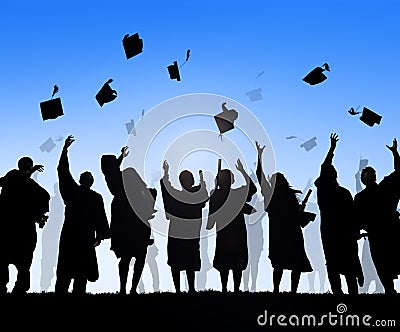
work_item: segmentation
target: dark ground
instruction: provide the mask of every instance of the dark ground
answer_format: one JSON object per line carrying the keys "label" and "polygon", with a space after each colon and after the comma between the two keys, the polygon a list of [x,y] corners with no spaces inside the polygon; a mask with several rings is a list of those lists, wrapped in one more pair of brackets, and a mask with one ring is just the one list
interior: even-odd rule
{"label": "dark ground", "polygon": [[[292,323],[296,323],[296,316],[289,323],[289,316],[297,315],[300,325],[304,315],[312,315],[316,317],[316,323],[320,323],[322,315],[337,315],[330,318],[332,322],[336,321],[336,329],[347,330],[351,327],[352,321],[349,315],[357,315],[359,322],[358,330],[365,328],[372,331],[384,329],[375,327],[378,319],[387,325],[394,323],[388,320],[395,321],[396,327],[385,327],[386,331],[399,331],[400,321],[400,295],[368,294],[335,296],[331,294],[297,294],[283,293],[276,295],[269,292],[249,293],[229,293],[225,294],[215,291],[207,291],[194,294],[156,293],[121,296],[117,294],[89,294],[82,296],[73,295],[57,296],[53,293],[31,293],[24,295],[7,294],[0,297],[2,320],[11,328],[18,328],[41,330],[55,330],[63,329],[79,331],[86,330],[102,330],[153,331],[157,330],[180,331],[191,331],[210,330],[233,331],[274,330],[279,327],[276,317],[280,315],[286,315],[285,321],[288,325],[280,330],[290,329]],[[306,331],[332,329],[327,316],[320,327],[311,327],[307,317],[303,324]],[[267,310],[267,316],[276,315],[271,323],[262,326],[257,323],[257,318]],[[346,313],[338,314],[338,304],[344,304],[347,308]],[[362,320],[366,314],[372,317],[368,321],[372,326],[365,326]],[[293,330],[302,330],[299,326]]]}

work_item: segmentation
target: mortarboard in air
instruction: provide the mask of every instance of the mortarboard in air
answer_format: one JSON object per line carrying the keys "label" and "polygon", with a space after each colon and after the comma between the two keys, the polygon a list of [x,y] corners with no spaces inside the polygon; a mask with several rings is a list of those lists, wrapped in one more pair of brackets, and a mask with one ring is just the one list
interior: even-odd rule
{"label": "mortarboard in air", "polygon": [[375,124],[380,124],[382,117],[382,116],[365,107],[364,106],[360,120],[366,124],[371,127]]}
{"label": "mortarboard in air", "polygon": [[60,116],[64,115],[61,100],[59,97],[53,99],[54,96],[58,91],[59,90],[57,85],[54,85],[53,92],[51,98],[51,99],[44,101],[40,103],[40,108],[43,121],[50,119],[55,119],[59,117]]}
{"label": "mortarboard in air", "polygon": [[286,139],[292,139],[297,138],[297,136],[287,136]]}
{"label": "mortarboard in air", "polygon": [[136,33],[130,36],[127,33],[122,40],[123,46],[127,60],[143,52],[143,40],[140,38],[138,33]]}
{"label": "mortarboard in air", "polygon": [[49,153],[56,145],[53,141],[51,137],[50,137],[40,146],[40,150],[43,152],[45,152]]}
{"label": "mortarboard in air", "polygon": [[134,134],[132,135],[136,136],[136,132],[134,120],[132,119],[131,118],[130,122],[126,123],[125,124],[128,134]]}
{"label": "mortarboard in air", "polygon": [[251,101],[255,101],[262,100],[263,98],[262,93],[261,95],[262,88],[259,88],[254,90],[246,92],[246,94],[250,99]]}
{"label": "mortarboard in air", "polygon": [[330,71],[330,69],[329,64],[325,63],[320,67],[316,67],[305,76],[302,80],[310,85],[315,85],[321,83],[327,79],[327,76],[322,72],[326,71]]}
{"label": "mortarboard in air", "polygon": [[111,88],[109,84],[114,81],[112,80],[114,79],[109,79],[102,87],[98,92],[95,97],[97,101],[101,108],[105,103],[108,103],[114,100],[117,96],[117,92]]}
{"label": "mortarboard in air", "polygon": [[263,71],[259,73],[256,77],[256,79],[257,79],[263,75],[264,73],[264,69]]}
{"label": "mortarboard in air", "polygon": [[317,145],[316,140],[318,138],[314,137],[310,139],[301,144],[300,147],[306,149],[304,150],[309,151]]}
{"label": "mortarboard in air", "polygon": [[223,104],[222,102],[222,109],[223,111],[216,115],[214,117],[216,123],[220,133],[220,136],[224,133],[234,128],[234,122],[237,118],[238,116],[238,112],[233,109],[229,110],[225,107],[226,103],[225,101]]}
{"label": "mortarboard in air", "polygon": [[181,81],[178,65],[177,61],[174,61],[173,64],[167,67],[170,79],[172,80],[175,79],[178,81]]}

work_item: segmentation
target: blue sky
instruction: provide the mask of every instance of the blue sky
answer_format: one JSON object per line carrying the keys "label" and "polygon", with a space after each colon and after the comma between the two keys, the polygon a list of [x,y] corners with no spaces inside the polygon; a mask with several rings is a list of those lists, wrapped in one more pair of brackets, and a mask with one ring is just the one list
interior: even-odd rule
{"label": "blue sky", "polygon": [[[178,1],[173,3],[153,1],[74,1],[8,1],[3,4],[0,16],[1,71],[0,126],[2,160],[0,167],[1,175],[15,167],[19,156],[30,155],[37,163],[45,165],[45,172],[37,178],[51,193],[56,179],[56,167],[62,144],[61,140],[51,152],[41,152],[39,147],[46,139],[73,134],[76,140],[70,152],[72,173],[77,177],[84,169],[92,170],[96,178],[95,189],[103,193],[107,204],[111,201],[99,168],[100,155],[104,153],[117,153],[129,140],[124,124],[132,119],[139,123],[143,109],[147,112],[165,101],[182,95],[202,93],[219,95],[235,101],[252,112],[262,125],[271,141],[277,169],[285,173],[293,187],[302,189],[309,178],[317,178],[320,165],[329,147],[330,132],[337,132],[340,139],[334,161],[342,184],[355,193],[354,176],[361,156],[368,159],[380,178],[392,171],[392,158],[385,146],[398,136],[400,94],[398,93],[400,24],[398,18],[400,4],[394,0],[358,1],[333,0],[327,1]],[[58,85],[65,115],[54,120],[42,121],[38,103],[50,98],[54,83]],[[129,60],[125,58],[122,46],[123,35],[138,32],[144,43],[143,53]],[[381,124],[369,127],[347,113],[348,108],[360,106],[361,110],[365,106],[383,116]],[[317,86],[309,86],[301,80],[311,69],[326,62],[331,66],[327,80]],[[109,78],[115,79],[111,86],[118,91],[118,99],[100,108],[94,98],[95,94]],[[169,80],[166,67],[176,60],[180,65],[185,59],[187,49],[191,49],[191,57],[181,70],[182,81]],[[317,146],[308,152],[298,146],[302,141],[317,136]],[[245,92],[262,87],[263,100],[251,102]],[[256,159],[256,153],[245,148],[249,166]],[[225,137],[235,140],[235,132],[230,132]],[[292,134],[300,139],[286,140]],[[198,122],[186,130],[195,130]],[[177,139],[172,132],[169,140]]]}

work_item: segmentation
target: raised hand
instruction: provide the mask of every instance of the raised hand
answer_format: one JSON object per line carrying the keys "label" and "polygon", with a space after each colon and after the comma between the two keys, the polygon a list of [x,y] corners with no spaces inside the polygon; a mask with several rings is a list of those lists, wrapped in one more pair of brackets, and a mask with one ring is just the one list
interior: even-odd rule
{"label": "raised hand", "polygon": [[43,172],[44,170],[44,166],[42,165],[34,165],[32,169],[32,173],[37,172],[35,171]]}
{"label": "raised hand", "polygon": [[242,162],[241,163],[240,159],[237,160],[236,168],[239,172],[243,173],[245,172]]}
{"label": "raised hand", "polygon": [[125,146],[121,148],[121,154],[122,158],[123,158],[127,157],[129,153],[128,148],[128,146]]}
{"label": "raised hand", "polygon": [[397,140],[395,137],[393,140],[392,146],[386,145],[387,148],[392,152],[396,152],[397,150]]}
{"label": "raised hand", "polygon": [[71,147],[71,145],[75,140],[73,135],[70,135],[66,138],[64,146],[67,148],[69,148],[70,145]]}
{"label": "raised hand", "polygon": [[203,172],[204,171],[200,170],[199,171],[200,182],[204,182]]}
{"label": "raised hand", "polygon": [[331,148],[334,148],[332,149],[336,148],[337,143],[339,139],[338,140],[338,135],[336,133],[332,133],[330,136],[330,140]]}
{"label": "raised hand", "polygon": [[259,142],[256,141],[255,143],[256,143],[257,152],[259,157],[261,157],[264,149],[265,147],[266,146],[261,147],[261,144],[260,146]]}
{"label": "raised hand", "polygon": [[165,173],[168,173],[169,169],[169,165],[167,161],[165,160],[163,163],[163,168]]}

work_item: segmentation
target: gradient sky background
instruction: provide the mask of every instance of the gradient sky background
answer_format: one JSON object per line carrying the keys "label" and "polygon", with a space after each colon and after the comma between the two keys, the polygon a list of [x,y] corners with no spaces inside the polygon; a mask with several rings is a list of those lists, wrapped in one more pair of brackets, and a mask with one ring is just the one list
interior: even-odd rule
{"label": "gradient sky background", "polygon": [[[360,157],[367,158],[377,171],[378,180],[393,170],[392,156],[385,146],[400,137],[398,132],[400,95],[398,91],[400,49],[399,44],[400,29],[399,16],[400,4],[396,0],[262,1],[177,1],[173,3],[153,1],[8,1],[3,4],[0,16],[1,73],[2,77],[0,107],[1,162],[0,175],[15,167],[20,156],[30,155],[36,163],[45,165],[45,172],[37,180],[52,193],[56,175],[56,168],[63,140],[50,153],[43,152],[38,148],[46,139],[73,134],[76,140],[70,151],[72,173],[77,178],[82,170],[91,170],[97,178],[93,188],[102,193],[108,210],[111,199],[100,171],[100,156],[105,153],[118,153],[129,139],[124,124],[132,119],[139,123],[142,113],[171,98],[194,93],[204,93],[224,96],[244,106],[258,118],[270,138],[278,170],[285,173],[293,187],[302,189],[309,178],[315,179],[329,146],[329,134],[335,132],[340,136],[334,162],[339,174],[339,182],[355,193],[354,175],[357,170]],[[116,290],[118,286],[115,258],[109,250],[109,243],[104,243],[99,249],[102,278],[90,290]],[[38,103],[50,98],[54,84],[58,84],[65,115],[54,120],[42,121]],[[144,42],[143,53],[129,60],[125,58],[122,46],[123,35],[138,33]],[[348,108],[357,106],[369,108],[383,116],[381,124],[370,127],[347,113]],[[331,68],[327,80],[317,86],[309,86],[301,80],[313,68],[327,62]],[[93,96],[109,78],[115,79],[111,86],[119,93],[116,100],[100,108]],[[182,81],[170,80],[166,67],[176,60],[180,65],[185,59],[187,49],[191,49],[191,57],[181,70]],[[264,251],[260,273],[259,289],[272,289],[269,262]],[[40,230],[38,248],[33,267],[32,288],[38,289],[40,249]],[[160,254],[163,289],[170,289],[171,282],[164,256]],[[308,152],[298,146],[302,141],[317,136],[317,146]],[[262,87],[263,100],[251,102],[245,92]],[[255,149],[247,161],[249,166],[256,159]],[[291,134],[301,139],[286,140]],[[225,135],[234,140],[235,134],[231,132]],[[215,287],[219,287],[217,274],[213,274],[216,280]],[[196,130],[196,123],[186,131]],[[171,141],[177,138],[170,132]]]}

